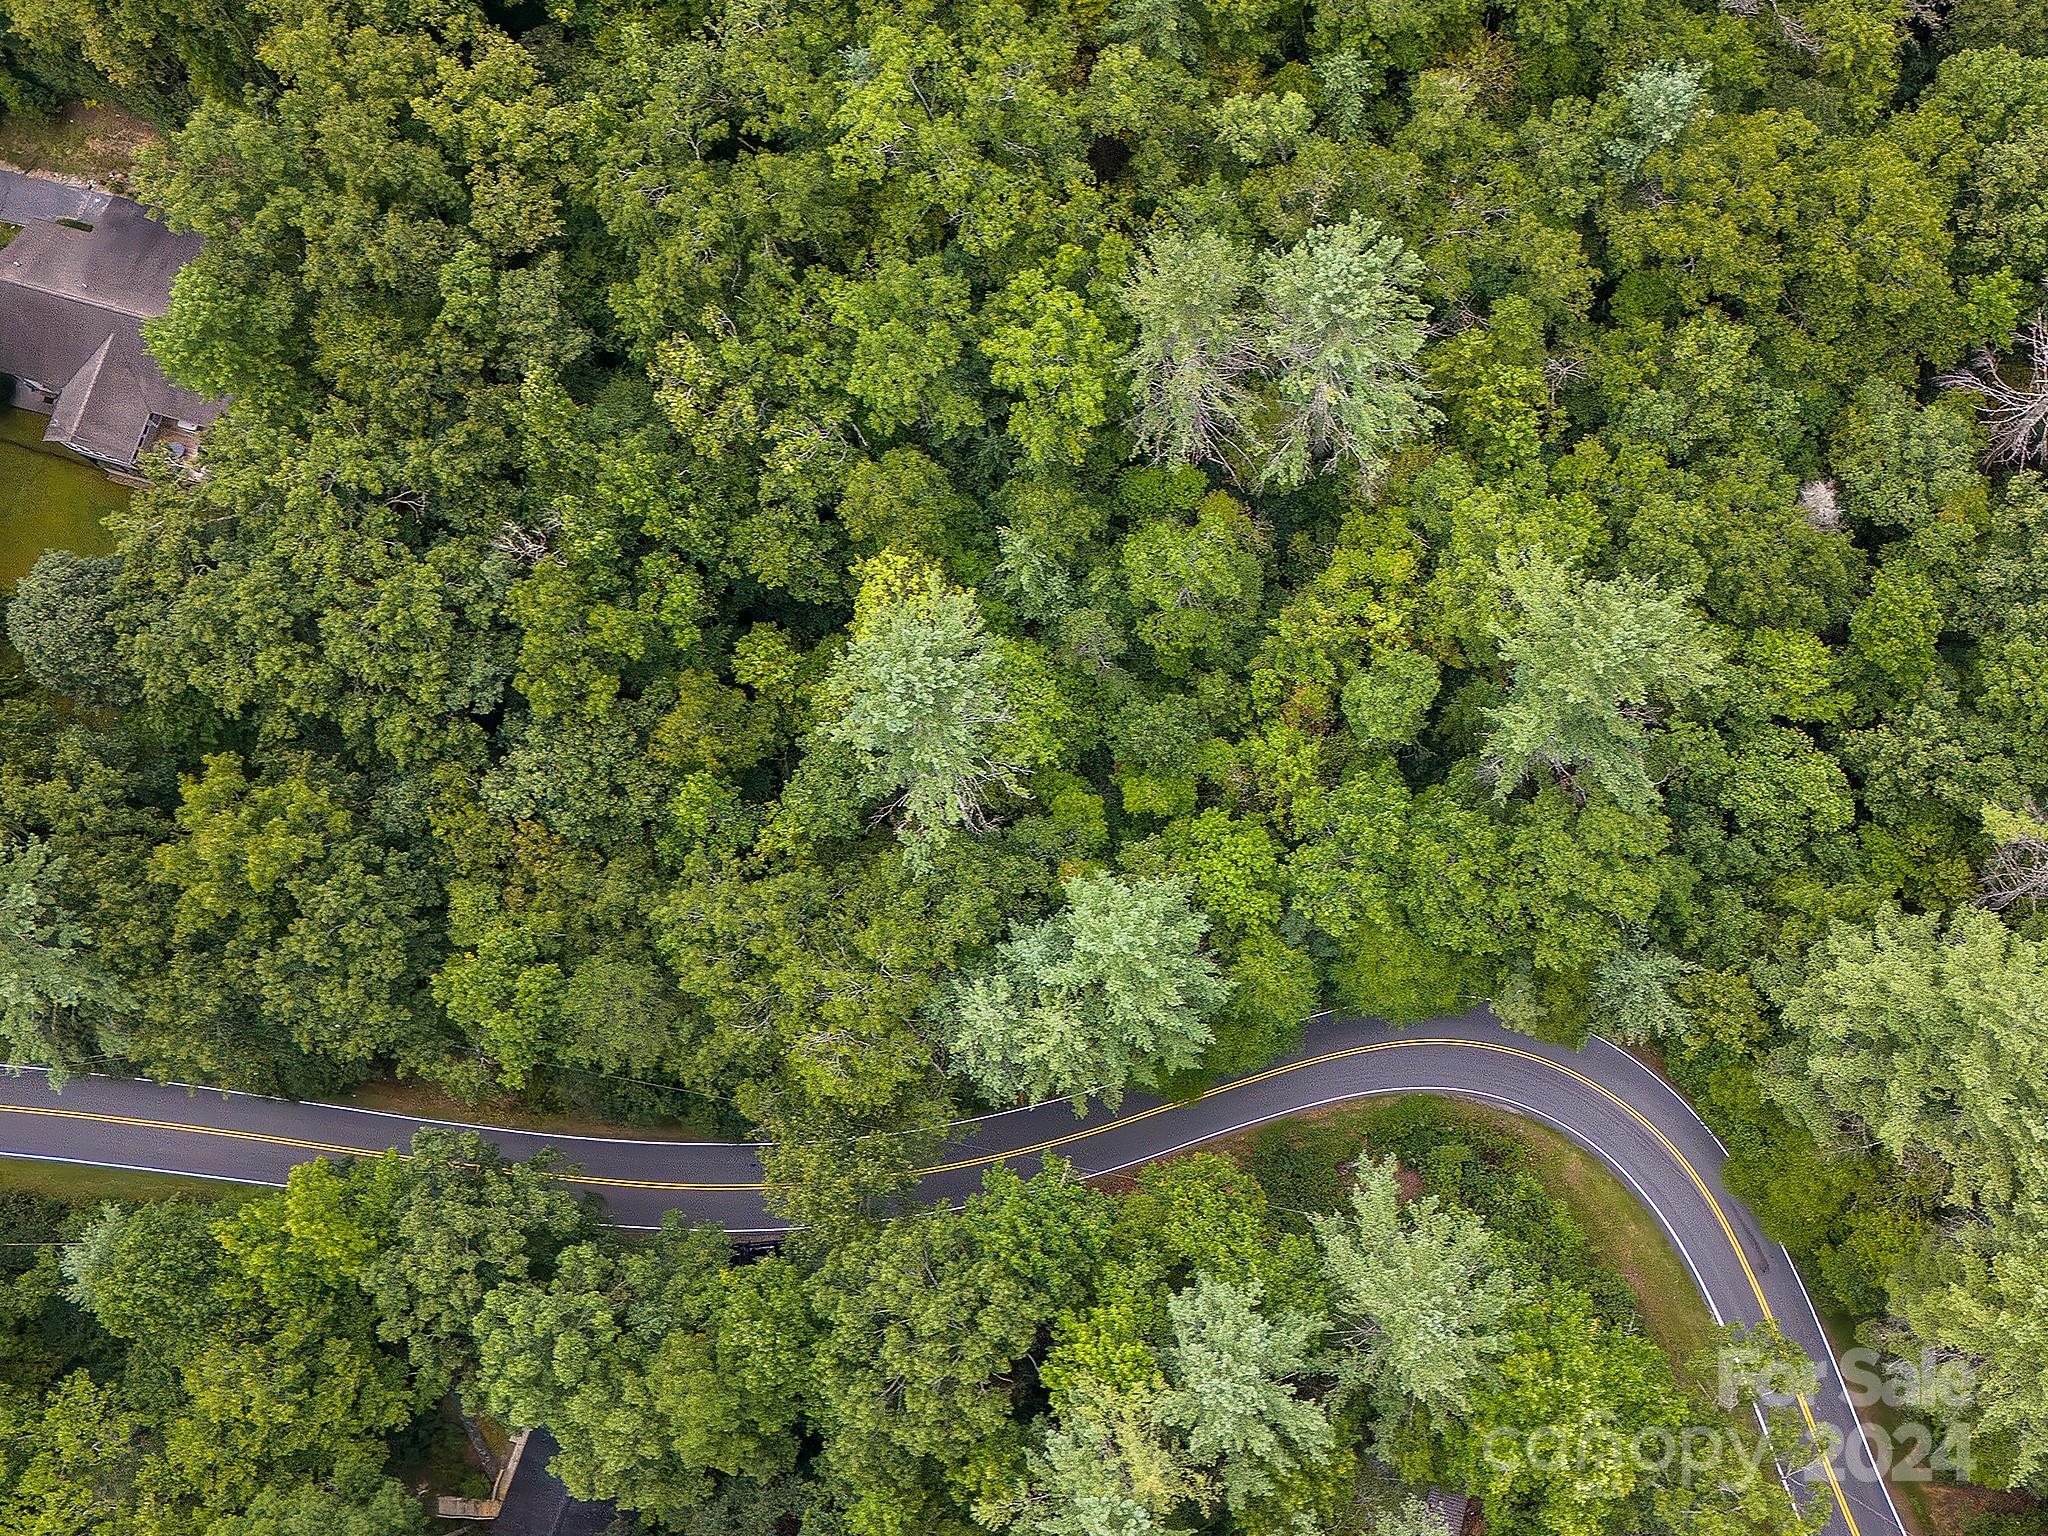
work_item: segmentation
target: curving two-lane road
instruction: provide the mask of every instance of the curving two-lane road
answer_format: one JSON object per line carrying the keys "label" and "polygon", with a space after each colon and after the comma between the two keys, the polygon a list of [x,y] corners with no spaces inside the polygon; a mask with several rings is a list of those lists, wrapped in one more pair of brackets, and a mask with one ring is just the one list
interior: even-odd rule
{"label": "curving two-lane road", "polygon": [[[972,1190],[990,1164],[1009,1161],[1027,1172],[1052,1152],[1090,1176],[1124,1169],[1239,1129],[1329,1103],[1380,1095],[1429,1092],[1475,1099],[1548,1123],[1613,1167],[1657,1218],[1686,1262],[1717,1320],[1747,1324],[1770,1318],[1820,1365],[1819,1387],[1798,1405],[1811,1427],[1845,1449],[1803,1473],[1830,1506],[1829,1536],[1906,1536],[1815,1312],[1786,1251],[1763,1236],[1750,1212],[1721,1186],[1725,1150],[1679,1095],[1645,1064],[1602,1039],[1575,1053],[1509,1032],[1482,1010],[1405,1030],[1332,1016],[1310,1022],[1301,1050],[1276,1065],[1175,1104],[1133,1095],[1115,1115],[1097,1109],[1080,1119],[1063,1100],[961,1122],[922,1180],[931,1199],[956,1198]],[[281,1185],[290,1167],[316,1156],[363,1155],[406,1146],[417,1129],[451,1124],[362,1110],[103,1077],[76,1077],[58,1094],[33,1071],[0,1080],[0,1154]],[[509,1157],[522,1159],[553,1147],[575,1164],[568,1178],[603,1195],[615,1221],[651,1228],[671,1209],[745,1235],[782,1230],[765,1208],[757,1146],[577,1137],[480,1127]]]}

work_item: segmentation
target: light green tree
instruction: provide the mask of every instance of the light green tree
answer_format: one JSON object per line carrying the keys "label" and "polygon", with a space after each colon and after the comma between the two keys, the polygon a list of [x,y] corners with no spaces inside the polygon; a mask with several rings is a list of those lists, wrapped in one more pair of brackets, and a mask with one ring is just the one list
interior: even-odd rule
{"label": "light green tree", "polygon": [[1659,63],[1637,69],[1619,84],[1620,120],[1618,135],[1603,146],[1605,157],[1624,175],[1635,177],[1650,154],[1672,142],[1702,111],[1704,71],[1696,65]]}
{"label": "light green tree", "polygon": [[1443,1536],[1446,1524],[1421,1497],[1408,1493],[1381,1500],[1373,1507],[1360,1512],[1355,1528],[1363,1536]]}
{"label": "light green tree", "polygon": [[204,1536],[423,1536],[428,1527],[421,1501],[404,1486],[366,1466],[349,1466],[326,1483],[283,1490],[265,1488],[242,1514],[218,1520],[204,1527]]}
{"label": "light green tree", "polygon": [[1226,96],[1214,111],[1216,140],[1244,165],[1258,165],[1290,156],[1301,142],[1313,123],[1314,113],[1300,93],[1291,91],[1276,93],[1244,93]]}
{"label": "light green tree", "polygon": [[878,820],[892,820],[914,844],[951,830],[984,831],[992,825],[991,799],[1000,792],[1019,793],[1026,767],[1010,749],[1007,730],[1019,715],[1006,686],[1001,655],[983,624],[973,598],[915,563],[885,557],[871,564],[851,642],[824,682],[817,745],[836,750],[837,763],[818,765],[822,776],[844,767],[851,793]]}
{"label": "light green tree", "polygon": [[1601,1023],[1629,1044],[1676,1040],[1686,1035],[1691,1015],[1671,992],[1676,983],[1699,967],[1666,950],[1634,941],[1619,944],[1595,969],[1592,1002]]}
{"label": "light green tree", "polygon": [[[2048,1278],[2048,1231],[2037,1222],[2005,1221],[1972,1228],[1944,1254],[1936,1272],[1903,1285],[1903,1315],[1919,1338],[1940,1351],[1958,1352],[1968,1363],[1970,1392],[1948,1402],[1919,1405],[1949,1417],[1961,1416],[1973,1421],[1973,1445],[1998,1457],[1996,1472],[2008,1486],[2024,1486],[2048,1468]],[[1992,1481],[1993,1468],[1984,1467],[1977,1480]]]}
{"label": "light green tree", "polygon": [[474,1365],[473,1329],[487,1296],[500,1285],[519,1283],[550,1268],[559,1249],[587,1233],[594,1220],[564,1185],[546,1176],[545,1165],[508,1164],[496,1147],[477,1134],[429,1131],[416,1135],[410,1158],[398,1165],[391,1228],[361,1282],[378,1307],[380,1336],[407,1348],[422,1375],[461,1379]]}
{"label": "light green tree", "polygon": [[1659,1477],[1634,1448],[1642,1434],[1674,1433],[1692,1409],[1673,1386],[1669,1359],[1647,1338],[1602,1324],[1585,1294],[1555,1286],[1522,1298],[1511,1317],[1512,1347],[1477,1394],[1470,1414],[1438,1427],[1453,1447],[1448,1473],[1496,1509],[1513,1509],[1533,1529],[1559,1536],[1599,1536],[1626,1524],[1626,1512]]}
{"label": "light green tree", "polygon": [[134,1516],[138,1484],[162,1480],[163,1464],[151,1445],[153,1426],[147,1416],[132,1409],[120,1383],[98,1383],[88,1371],[78,1370],[61,1379],[39,1408],[7,1423],[19,1435],[22,1452],[0,1484],[0,1523],[24,1536],[72,1536],[97,1530],[119,1529]]}
{"label": "light green tree", "polygon": [[107,1206],[61,1259],[70,1297],[127,1347],[125,1378],[132,1403],[150,1416],[165,1479],[151,1494],[158,1502],[224,1512],[244,1509],[266,1489],[320,1483],[382,1460],[384,1441],[428,1406],[399,1356],[376,1343],[374,1310],[359,1283],[386,1230],[390,1165],[380,1162],[340,1168],[318,1159],[292,1171],[287,1189],[232,1208],[176,1205]]}
{"label": "light green tree", "polygon": [[1259,482],[1282,489],[1299,486],[1315,474],[1348,468],[1368,488],[1384,476],[1387,453],[1437,420],[1414,364],[1424,342],[1427,307],[1415,291],[1424,276],[1421,264],[1399,239],[1366,218],[1314,229],[1287,252],[1267,257],[1259,277],[1262,304],[1258,343],[1270,376],[1258,416]]}
{"label": "light green tree", "polygon": [[1081,293],[1058,279],[1060,267],[1074,267],[1082,253],[1066,248],[1053,274],[1034,268],[1017,274],[991,302],[987,314],[989,329],[980,342],[992,383],[1012,396],[1007,433],[1034,463],[1081,463],[1093,433],[1108,417],[1119,358],[1100,317]]}
{"label": "light green tree", "polygon": [[93,1019],[116,1002],[115,987],[91,960],[89,932],[58,905],[53,887],[65,872],[66,862],[38,838],[0,838],[0,1049],[10,1063],[52,1067],[52,1082],[61,1087],[67,1068],[92,1052]]}
{"label": "light green tree", "polygon": [[1263,591],[1258,533],[1244,504],[1221,490],[1201,498],[1192,525],[1178,518],[1158,517],[1141,524],[1122,542],[1120,553],[1127,590],[1139,610],[1136,633],[1151,648],[1162,670],[1180,676],[1197,660],[1227,660],[1256,623]]}
{"label": "light green tree", "polygon": [[795,1388],[812,1342],[797,1273],[776,1259],[732,1273],[730,1245],[716,1227],[686,1228],[672,1221],[651,1243],[619,1255],[594,1242],[565,1248],[546,1284],[510,1278],[487,1295],[474,1324],[481,1401],[514,1426],[548,1425],[563,1449],[554,1466],[578,1497],[615,1499],[665,1522],[678,1522],[712,1492],[710,1472],[759,1477],[788,1469],[794,1457]]}
{"label": "light green tree", "polygon": [[939,1210],[912,1220],[868,1225],[835,1245],[807,1281],[820,1335],[805,1355],[803,1375],[811,1422],[823,1439],[822,1468],[846,1488],[865,1529],[953,1530],[954,1488],[972,1488],[976,1468],[1014,1470],[1022,1465],[1022,1435],[1014,1413],[1029,1376],[1025,1363],[1057,1316],[1078,1306],[1103,1260],[1108,1213],[1100,1196],[1056,1166],[1027,1181],[999,1165],[959,1212]]}
{"label": "light green tree", "polygon": [[1211,1484],[1188,1464],[1187,1452],[1175,1435],[1163,1433],[1154,1416],[1157,1390],[1140,1387],[1118,1393],[1091,1380],[1067,1394],[1057,1421],[1048,1428],[1041,1450],[1031,1458],[1029,1479],[1016,1506],[1012,1529],[1026,1536],[1183,1536],[1189,1527],[1179,1512],[1214,1502]]}
{"label": "light green tree", "polygon": [[1643,763],[1644,741],[1661,700],[1681,698],[1712,685],[1719,675],[1720,654],[1707,629],[1682,596],[1634,576],[1592,581],[1535,551],[1501,572],[1515,617],[1496,621],[1493,631],[1509,674],[1507,699],[1490,713],[1486,755],[1502,801],[1539,768],[1571,786],[1583,775],[1638,815],[1655,809],[1657,794]]}
{"label": "light green tree", "polygon": [[1225,464],[1240,446],[1249,402],[1245,385],[1258,360],[1257,347],[1242,315],[1242,301],[1253,272],[1247,256],[1221,234],[1204,230],[1196,233],[1167,232],[1154,238],[1121,291],[1122,303],[1137,327],[1137,342],[1126,364],[1134,402],[1133,426],[1139,448],[1156,460],[1179,464]]}
{"label": "light green tree", "polygon": [[1340,1390],[1364,1390],[1385,1414],[1396,1415],[1412,1402],[1437,1412],[1461,1413],[1469,1407],[1473,1385],[1509,1345],[1504,1321],[1517,1296],[1512,1274],[1494,1256],[1489,1234],[1476,1216],[1427,1196],[1402,1205],[1394,1161],[1360,1161],[1348,1212],[1314,1217],[1313,1225],[1330,1291],[1337,1347],[1332,1357]]}
{"label": "light green tree", "polygon": [[1419,652],[1401,647],[1378,652],[1345,683],[1341,698],[1343,716],[1354,735],[1373,745],[1397,746],[1413,742],[1421,730],[1439,688],[1440,672],[1437,662]]}
{"label": "light green tree", "polygon": [[1320,1322],[1302,1313],[1283,1311],[1269,1317],[1261,1308],[1262,1287],[1256,1279],[1238,1287],[1199,1273],[1191,1287],[1168,1298],[1174,1341],[1163,1354],[1170,1389],[1159,1398],[1155,1411],[1161,1422],[1184,1429],[1189,1457],[1197,1465],[1216,1466],[1233,1509],[1272,1493],[1278,1478],[1305,1462],[1318,1461],[1330,1451],[1334,1438],[1329,1420],[1316,1404],[1298,1395],[1293,1380],[1308,1368]]}
{"label": "light green tree", "polygon": [[1869,923],[1837,922],[1807,957],[1803,978],[1783,999],[1782,1017],[1795,1045],[1765,1080],[1771,1092],[1829,1141],[1868,1139],[1900,1159],[1932,1156],[1948,1171],[1953,1201],[1988,1211],[2012,1209],[2048,1216],[2048,1148],[2039,1131],[2048,1121],[2048,945],[2021,937],[1991,914],[1963,908],[1946,919],[1885,908]]}
{"label": "light green tree", "polygon": [[991,1097],[1076,1095],[1098,1092],[1113,1105],[1128,1085],[1149,1086],[1165,1075],[1193,1065],[1212,1037],[1209,1020],[1229,994],[1214,961],[1202,948],[1208,925],[1177,880],[1124,880],[1110,875],[1075,876],[1064,882],[1065,908],[1003,942],[989,965],[958,983],[941,1006],[948,1015],[949,1043],[957,1068]]}
{"label": "light green tree", "polygon": [[128,1208],[108,1203],[63,1252],[61,1262],[69,1299],[92,1314],[108,1332],[141,1345],[149,1365],[175,1363],[222,1325],[223,1305],[215,1291],[221,1258],[210,1229],[215,1215],[204,1208],[179,1204],[151,1204]]}

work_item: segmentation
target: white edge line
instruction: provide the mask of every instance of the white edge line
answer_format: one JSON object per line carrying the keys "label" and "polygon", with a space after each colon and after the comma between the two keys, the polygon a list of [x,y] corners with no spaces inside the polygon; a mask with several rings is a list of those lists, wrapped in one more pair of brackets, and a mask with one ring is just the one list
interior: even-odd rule
{"label": "white edge line", "polygon": [[253,1186],[282,1190],[286,1185],[280,1181],[198,1173],[186,1170],[164,1168],[148,1164],[121,1162],[12,1151],[0,1151],[0,1160],[51,1163],[108,1170],[154,1174],[213,1184]]}
{"label": "white edge line", "polygon": [[[1658,1222],[1688,1270],[1717,1325],[1726,1326],[1725,1319],[1686,1246],[1665,1214],[1630,1173],[1588,1134],[1576,1130],[1538,1110],[1506,1096],[1463,1087],[1404,1086],[1337,1095],[1250,1119],[1132,1160],[1089,1172],[1087,1178],[1107,1176],[1249,1129],[1330,1105],[1372,1098],[1434,1093],[1464,1099],[1496,1102],[1550,1126],[1591,1153],[1626,1182]],[[1794,1263],[1780,1244],[1779,1251],[1824,1345],[1837,1395],[1857,1427],[1874,1469],[1876,1463],[1866,1427],[1850,1399],[1829,1339]],[[1902,1533],[1908,1529],[1896,1509],[1886,1478],[1878,1477],[1894,1521]],[[1650,1072],[1697,1119],[1697,1114],[1667,1081]],[[1788,1494],[1797,1498],[1783,1466],[1773,1462]],[[1615,1050],[1646,1072],[1648,1066],[1615,1046]],[[1769,1429],[1760,1404],[1753,1409],[1760,1426]]]}
{"label": "white edge line", "polygon": [[[417,1115],[321,1100],[299,1099],[171,1079],[82,1072],[70,1074],[72,1080],[182,1089],[187,1092],[398,1121],[410,1125],[542,1139],[553,1145],[562,1143],[680,1148],[729,1148],[754,1151],[775,1144],[767,1141],[691,1141],[653,1137],[599,1136]],[[1499,1024],[1487,1009],[1400,1025],[1365,1015],[1342,1016],[1325,1007],[1302,1018],[1302,1029],[1330,1017],[1351,1017],[1387,1033],[1389,1039],[1408,1038],[1412,1032],[1468,1023],[1477,1012],[1503,1033],[1528,1040],[1532,1046],[1546,1044]],[[1095,1093],[1094,1088],[1077,1095],[1062,1096],[952,1120],[935,1127],[919,1127],[884,1134],[937,1134],[953,1129],[1056,1108],[1070,1109],[1076,1098]],[[1713,1133],[1671,1084],[1626,1050],[1599,1035],[1587,1039],[1604,1045],[1657,1082],[1711,1137]],[[38,1074],[47,1078],[53,1069],[34,1063],[0,1063],[0,1073],[16,1076]],[[1305,1064],[1283,1058],[1270,1066],[1212,1085],[1219,1089],[1276,1067]]]}
{"label": "white edge line", "polygon": [[[1791,1278],[1812,1323],[1815,1336],[1821,1343],[1827,1369],[1832,1374],[1835,1391],[1857,1431],[1873,1479],[1879,1485],[1894,1524],[1902,1531],[1909,1530],[1898,1510],[1889,1479],[1879,1468],[1879,1458],[1867,1423],[1851,1397],[1834,1352],[1834,1343],[1819,1315],[1797,1264],[1784,1244],[1771,1244]],[[1588,1045],[1598,1042],[1658,1084],[1714,1142],[1725,1158],[1730,1153],[1726,1144],[1694,1107],[1663,1074],[1608,1038],[1596,1035],[1589,1037]],[[1875,1514],[1875,1507],[1859,1499],[1858,1503]]]}
{"label": "white edge line", "polygon": [[[47,1163],[112,1171],[154,1174],[202,1183],[284,1190],[284,1182],[250,1177],[205,1174],[144,1164],[6,1151],[0,1151],[0,1160]],[[787,1233],[796,1229],[783,1227],[755,1229],[725,1228],[728,1233],[743,1238],[756,1238]],[[607,1225],[626,1231],[653,1233],[661,1230],[660,1225],[607,1221]]]}
{"label": "white edge line", "polygon": [[[1629,1171],[1586,1133],[1579,1132],[1541,1111],[1506,1096],[1465,1088],[1423,1086],[1381,1089],[1334,1096],[1242,1122],[1166,1148],[1154,1150],[1145,1157],[1090,1171],[1084,1178],[1101,1177],[1165,1157],[1241,1131],[1333,1104],[1408,1094],[1441,1094],[1464,1099],[1496,1102],[1553,1128],[1590,1152],[1628,1184],[1642,1204],[1651,1212],[1686,1266],[1717,1325],[1726,1325],[1723,1315],[1686,1246],[1667,1217]],[[165,1080],[111,1078],[101,1074],[77,1074],[117,1082],[155,1082],[168,1086],[287,1105],[304,1104],[319,1108],[428,1125],[512,1135],[547,1136],[546,1132],[426,1118],[318,1101],[293,1101],[272,1096]],[[284,1185],[274,1180],[207,1175],[137,1163],[115,1163],[89,1159],[4,1152],[0,1158],[144,1173],[216,1183],[281,1189]],[[1828,1362],[1840,1398],[1857,1430],[1873,1469],[1878,1465],[1867,1426],[1849,1398],[1830,1340],[1790,1253],[1778,1244],[1778,1250],[1808,1312],[1817,1336],[1827,1345]],[[564,1137],[556,1139],[644,1146],[757,1148],[767,1143],[683,1142],[658,1139]],[[1629,1053],[1598,1035],[1595,1039],[1640,1068],[1659,1083],[1710,1136],[1714,1134],[1672,1084]],[[755,1239],[789,1234],[795,1227],[733,1228],[720,1226],[728,1235]],[[966,1124],[1071,1101],[1062,1098],[951,1123]],[[1895,1523],[1904,1529],[1887,1478],[1876,1476]],[[614,1221],[609,1224],[625,1231],[659,1232],[660,1226]],[[31,1066],[0,1066],[11,1073],[48,1072],[47,1067]],[[1714,1138],[1725,1154],[1725,1144]]]}
{"label": "white edge line", "polygon": [[[296,1108],[311,1108],[397,1120],[410,1124],[514,1136],[546,1137],[551,1143],[569,1141],[594,1144],[686,1148],[728,1147],[752,1150],[775,1144],[763,1141],[688,1141],[665,1138],[642,1138],[565,1133],[408,1114],[328,1101],[296,1099],[179,1080],[84,1072],[69,1074],[75,1080],[93,1079],[116,1084],[134,1083],[258,1101]],[[881,1133],[902,1135],[935,1134],[952,1129],[1055,1108],[1070,1109],[1076,1098],[1085,1098],[1100,1091],[1092,1087],[1074,1095],[1067,1095],[951,1120],[935,1127],[920,1127]],[[0,1073],[18,1076],[33,1073],[48,1076],[52,1069],[41,1064],[0,1063]],[[1427,1025],[1397,1025],[1360,1015],[1360,1021],[1398,1032]],[[1336,1013],[1326,1007],[1303,1017],[1302,1028]],[[1464,1022],[1470,1015],[1458,1015],[1455,1021]],[[1284,1058],[1275,1066],[1288,1064]]]}
{"label": "white edge line", "polygon": [[1838,1362],[1834,1357],[1834,1346],[1788,1249],[1781,1244],[1777,1248],[1808,1312],[1817,1336],[1822,1340],[1843,1404],[1847,1407],[1850,1420],[1855,1425],[1874,1479],[1882,1491],[1893,1520],[1901,1532],[1910,1530],[1898,1510],[1891,1490],[1889,1477],[1881,1470],[1877,1451],[1862,1415],[1849,1393]]}
{"label": "white edge line", "polygon": [[[753,1151],[776,1144],[768,1141],[693,1141],[676,1139],[594,1135],[431,1117],[322,1100],[298,1099],[166,1078],[132,1077],[91,1072],[69,1073],[69,1081],[139,1086],[148,1089],[174,1088],[193,1094],[242,1099],[294,1109],[315,1109],[353,1116],[369,1116],[412,1125],[545,1140],[551,1146],[565,1143],[686,1149],[723,1148]],[[1070,1111],[1077,1098],[1084,1099],[1099,1091],[1091,1088],[1080,1093],[950,1120],[941,1124],[859,1134],[900,1135],[941,1134],[958,1128],[1056,1108]],[[0,1063],[0,1074],[19,1076],[37,1074],[48,1077],[53,1069],[39,1064]],[[1252,1073],[1245,1073],[1214,1086],[1227,1086]],[[1289,1065],[1285,1058],[1274,1066]],[[50,1089],[61,1097],[63,1089]]]}
{"label": "white edge line", "polygon": [[1650,1078],[1672,1099],[1679,1104],[1690,1119],[1709,1135],[1724,1157],[1729,1156],[1729,1148],[1713,1129],[1699,1114],[1697,1108],[1681,1094],[1665,1075],[1624,1047],[1606,1037],[1595,1034],[1588,1037],[1588,1045],[1596,1043],[1606,1046],[1617,1056]]}
{"label": "white edge line", "polygon": [[[1429,1094],[1496,1103],[1547,1125],[1596,1157],[1627,1184],[1642,1205],[1649,1210],[1686,1267],[1717,1326],[1727,1326],[1724,1316],[1688,1248],[1663,1210],[1631,1174],[1588,1133],[1569,1126],[1547,1114],[1507,1096],[1468,1088],[1418,1085],[1338,1095],[1270,1115],[1261,1116],[1135,1160],[1096,1171],[1086,1176],[1099,1178],[1246,1130],[1322,1107],[1371,1098]],[[1787,1495],[1797,1501],[1797,1495],[1783,1465],[1774,1461],[1774,1468]],[[1752,1408],[1761,1429],[1769,1429],[1760,1404]]]}
{"label": "white edge line", "polygon": [[1669,1220],[1636,1180],[1587,1134],[1574,1129],[1544,1113],[1508,1097],[1464,1087],[1405,1085],[1341,1094],[1309,1102],[1271,1114],[1259,1116],[1150,1153],[1146,1156],[1088,1172],[1086,1177],[1095,1178],[1117,1173],[1250,1129],[1331,1105],[1373,1098],[1431,1094],[1496,1102],[1548,1125],[1592,1153],[1627,1182],[1642,1204],[1649,1209],[1682,1259],[1718,1325],[1726,1322],[1690,1253]]}
{"label": "white edge line", "polygon": [[[318,1100],[302,1100],[176,1080],[94,1073],[72,1073],[69,1080],[183,1089],[187,1092],[251,1100],[298,1109],[314,1109],[400,1121],[412,1125],[544,1139],[551,1144],[568,1141],[596,1144],[682,1148],[726,1148],[751,1149],[769,1144],[760,1142],[686,1141],[661,1138],[602,1137],[428,1117]],[[0,1072],[12,1075],[41,1074],[47,1077],[51,1069],[42,1065],[0,1063]],[[60,1096],[63,1090],[51,1089]]]}

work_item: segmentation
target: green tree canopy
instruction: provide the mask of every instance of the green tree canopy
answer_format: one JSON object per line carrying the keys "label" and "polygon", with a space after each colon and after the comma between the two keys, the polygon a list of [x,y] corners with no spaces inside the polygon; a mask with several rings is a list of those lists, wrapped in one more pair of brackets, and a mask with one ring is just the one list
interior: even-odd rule
{"label": "green tree canopy", "polygon": [[1539,552],[1504,570],[1502,578],[1516,616],[1494,628],[1509,677],[1507,699],[1491,713],[1486,751],[1502,798],[1540,769],[1573,784],[1581,774],[1627,808],[1641,813],[1654,805],[1657,794],[1644,760],[1648,724],[1663,701],[1683,699],[1715,682],[1719,669],[1719,650],[1682,597],[1630,576],[1587,581]]}
{"label": "green tree canopy", "polygon": [[970,975],[938,1005],[949,1015],[949,1044],[962,1072],[993,1099],[1024,1093],[1040,1097],[1100,1094],[1113,1105],[1128,1085],[1146,1086],[1195,1063],[1212,1037],[1209,1021],[1230,990],[1201,944],[1209,928],[1179,882],[1074,876],[1064,883],[1066,905],[1054,915],[1014,935],[999,946],[988,968]]}
{"label": "green tree canopy", "polygon": [[1331,1294],[1339,1386],[1365,1389],[1383,1413],[1397,1414],[1411,1404],[1444,1414],[1466,1411],[1476,1384],[1509,1343],[1504,1320],[1517,1295],[1512,1277],[1489,1250],[1489,1237],[1479,1220],[1428,1195],[1402,1206],[1396,1168],[1390,1161],[1361,1161],[1346,1214],[1315,1218],[1314,1228]]}
{"label": "green tree canopy", "polygon": [[1835,923],[1809,956],[1802,979],[1783,999],[1794,1055],[1768,1080],[1775,1094],[1829,1139],[1866,1136],[1898,1158],[1932,1157],[1945,1172],[1952,1200],[1981,1210],[2042,1212],[2048,1184],[2048,1154],[2037,1132],[2048,1113],[2048,954],[1986,913],[1963,909],[1946,918],[1886,909],[1868,923]]}

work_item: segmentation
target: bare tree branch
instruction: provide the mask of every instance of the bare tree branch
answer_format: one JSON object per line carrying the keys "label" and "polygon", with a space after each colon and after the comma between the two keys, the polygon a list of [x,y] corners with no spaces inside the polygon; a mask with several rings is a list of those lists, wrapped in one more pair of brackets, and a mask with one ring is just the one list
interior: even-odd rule
{"label": "bare tree branch", "polygon": [[2016,467],[2031,464],[2048,464],[2048,311],[2040,311],[2013,337],[2015,358],[2022,350],[2028,359],[2029,375],[2024,386],[2012,383],[1991,351],[1981,350],[1969,365],[1936,380],[1940,386],[1975,393],[1982,398],[1981,414],[1992,438],[1984,459],[1987,465]]}
{"label": "bare tree branch", "polygon": [[1736,16],[1761,16],[1767,11],[1776,23],[1785,42],[1799,51],[1816,58],[1824,51],[1820,40],[1796,18],[1785,13],[1777,0],[1720,0],[1722,10]]}
{"label": "bare tree branch", "polygon": [[1978,905],[2000,912],[2024,901],[2032,908],[2048,899],[2048,814],[2036,803],[2019,816],[2010,818],[1992,858],[1980,875]]}

